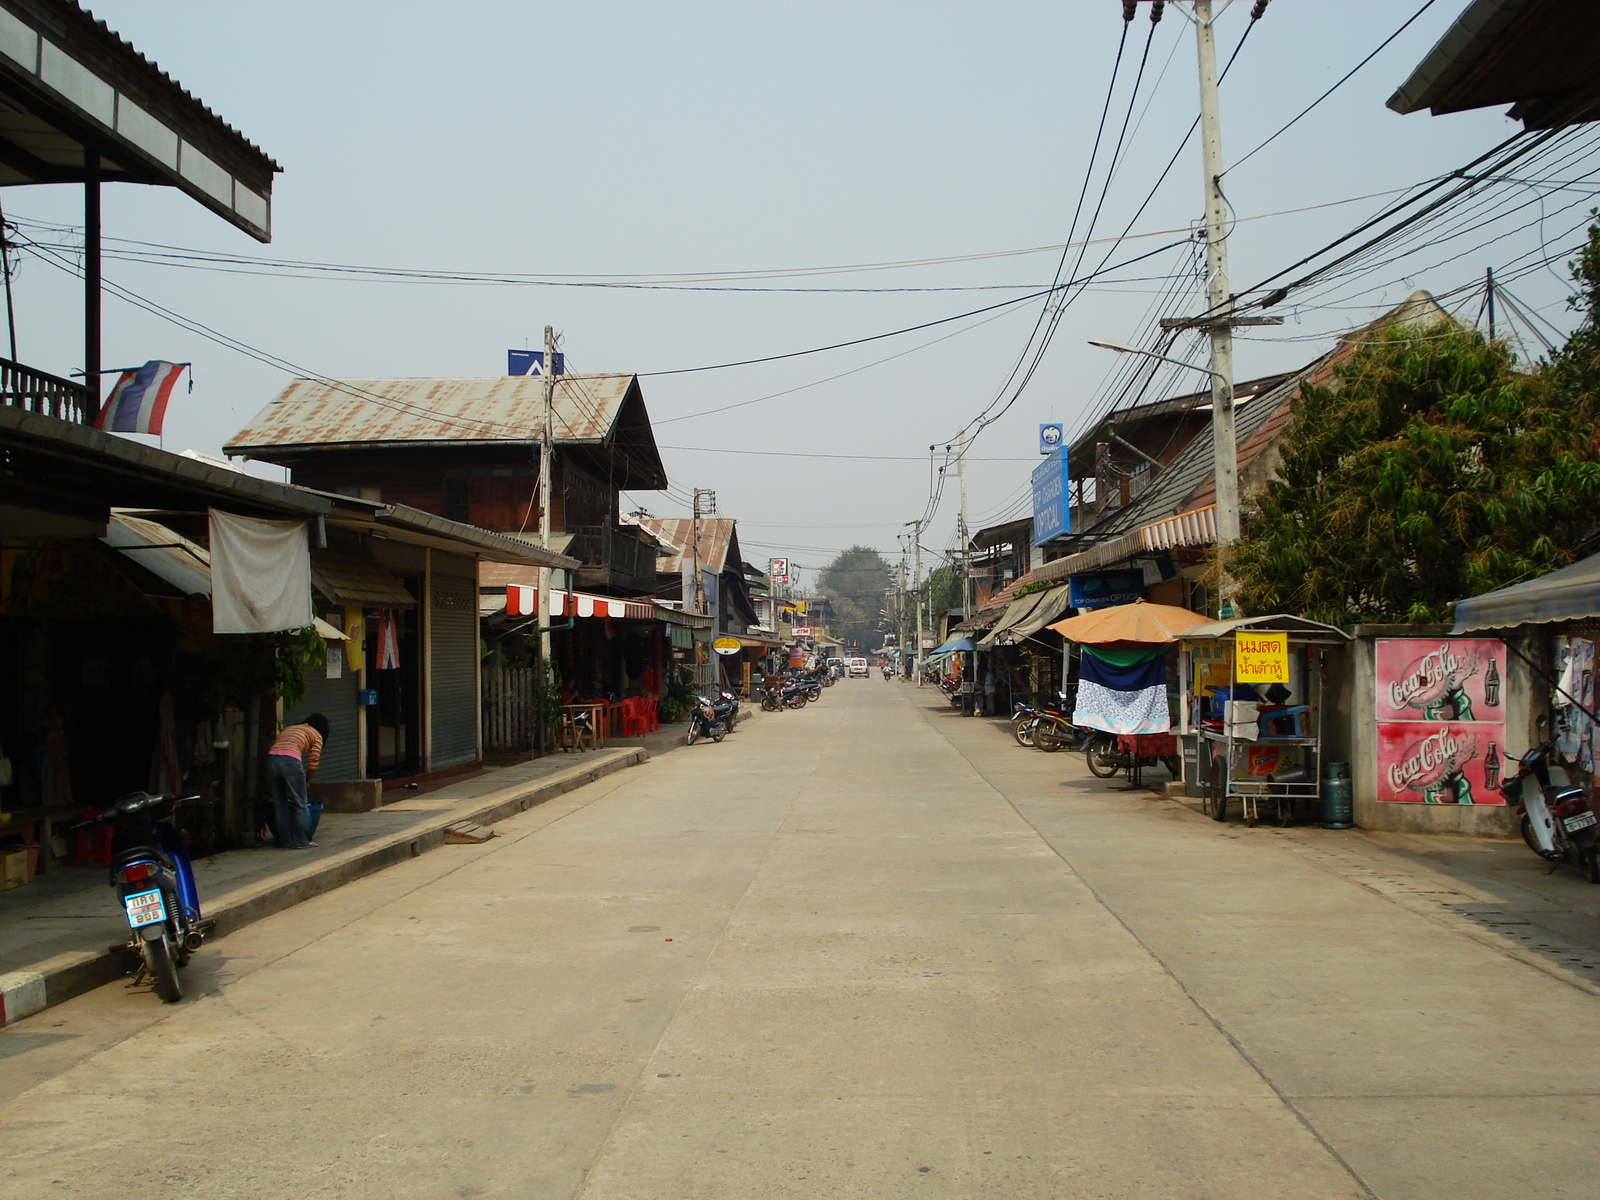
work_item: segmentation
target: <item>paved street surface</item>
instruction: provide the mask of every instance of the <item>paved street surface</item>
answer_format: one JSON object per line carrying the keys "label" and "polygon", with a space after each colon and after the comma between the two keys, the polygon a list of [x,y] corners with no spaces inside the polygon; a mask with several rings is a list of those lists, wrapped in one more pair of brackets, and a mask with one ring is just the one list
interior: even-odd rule
{"label": "paved street surface", "polygon": [[1468,1199],[1595,1196],[1600,999],[1581,948],[1585,919],[1567,912],[1573,944],[1496,929],[1484,887],[1431,865],[1415,846],[1389,849],[1359,835],[1218,826],[1183,806],[1088,778],[1079,759],[1018,748],[989,722],[955,717],[935,693],[874,679],[840,684],[804,712],[763,715],[721,745],[693,746],[510,818],[487,846],[448,846],[277,915],[206,948],[185,974],[193,997],[175,1008],[115,984],[0,1031],[0,1195],[22,1197],[468,1197],[703,1200],[767,1197]]}

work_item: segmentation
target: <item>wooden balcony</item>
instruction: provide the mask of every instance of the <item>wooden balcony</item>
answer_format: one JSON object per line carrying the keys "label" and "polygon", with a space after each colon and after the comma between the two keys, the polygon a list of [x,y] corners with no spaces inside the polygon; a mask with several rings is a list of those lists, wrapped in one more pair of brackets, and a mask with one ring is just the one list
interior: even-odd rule
{"label": "wooden balcony", "polygon": [[98,407],[89,389],[82,385],[0,357],[0,404],[43,414],[64,420],[86,424],[98,416]]}
{"label": "wooden balcony", "polygon": [[611,525],[577,525],[568,530],[574,535],[565,552],[585,564],[576,571],[579,586],[629,595],[650,595],[656,591],[655,545],[640,538],[630,528]]}

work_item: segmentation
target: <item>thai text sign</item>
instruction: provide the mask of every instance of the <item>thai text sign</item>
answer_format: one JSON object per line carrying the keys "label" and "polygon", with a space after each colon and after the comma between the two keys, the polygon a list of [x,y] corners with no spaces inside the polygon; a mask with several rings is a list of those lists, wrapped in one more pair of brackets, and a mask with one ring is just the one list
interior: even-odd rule
{"label": "thai text sign", "polygon": [[1255,633],[1241,631],[1236,634],[1237,681],[1248,684],[1267,683],[1287,683],[1289,679],[1287,633]]}
{"label": "thai text sign", "polygon": [[1041,462],[1031,475],[1033,503],[1033,542],[1037,546],[1070,531],[1070,510],[1068,486],[1067,446],[1061,445]]}
{"label": "thai text sign", "polygon": [[1502,693],[1506,660],[1505,644],[1497,639],[1379,639],[1375,645],[1377,748],[1376,799],[1386,802],[1503,805],[1499,791],[1505,746],[1505,725]]}

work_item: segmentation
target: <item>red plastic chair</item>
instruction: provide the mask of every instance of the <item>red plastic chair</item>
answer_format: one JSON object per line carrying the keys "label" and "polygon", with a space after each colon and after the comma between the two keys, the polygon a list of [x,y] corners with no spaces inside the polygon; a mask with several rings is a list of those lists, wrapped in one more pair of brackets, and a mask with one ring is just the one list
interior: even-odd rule
{"label": "red plastic chair", "polygon": [[[113,831],[110,827],[81,829],[77,831],[73,857],[73,866],[94,865],[109,866],[111,859],[111,851]],[[98,814],[98,812],[86,812],[82,819],[87,819]]]}
{"label": "red plastic chair", "polygon": [[622,737],[642,736],[649,732],[648,723],[640,698],[627,698],[622,701]]}

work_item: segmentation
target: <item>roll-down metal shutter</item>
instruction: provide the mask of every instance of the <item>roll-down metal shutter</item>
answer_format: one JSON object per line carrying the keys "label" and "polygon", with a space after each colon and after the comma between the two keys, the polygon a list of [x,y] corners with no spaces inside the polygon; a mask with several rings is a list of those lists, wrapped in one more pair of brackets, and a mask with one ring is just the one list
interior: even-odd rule
{"label": "roll-down metal shutter", "polygon": [[[285,725],[301,723],[312,713],[320,712],[328,719],[329,735],[324,747],[316,779],[323,782],[358,780],[358,678],[347,669],[338,679],[327,679],[326,668],[307,665],[306,669],[305,690],[301,699],[285,716]],[[344,655],[343,643],[329,644],[327,654]]]}
{"label": "roll-down metal shutter", "polygon": [[471,579],[434,575],[429,600],[431,675],[429,702],[432,708],[430,769],[436,770],[473,761],[478,757],[477,728],[479,699],[476,674],[479,644],[476,586]]}

